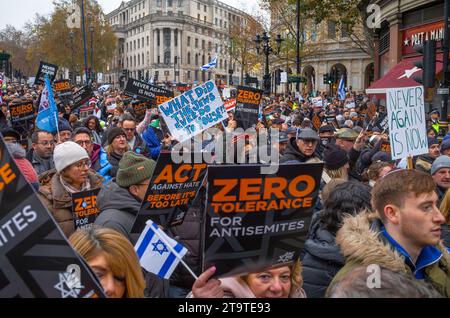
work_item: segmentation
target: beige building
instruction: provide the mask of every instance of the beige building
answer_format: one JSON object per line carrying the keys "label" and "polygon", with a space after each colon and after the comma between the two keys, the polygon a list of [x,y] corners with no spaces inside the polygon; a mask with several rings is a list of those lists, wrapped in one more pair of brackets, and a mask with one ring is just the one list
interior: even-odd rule
{"label": "beige building", "polygon": [[[108,69],[105,80],[117,85],[123,84],[127,77],[146,79],[153,77],[159,82],[181,82],[191,84],[197,84],[213,78],[217,84],[229,84],[229,70],[233,69],[233,84],[239,84],[241,71],[236,63],[232,63],[228,53],[230,26],[235,23],[245,25],[251,17],[247,14],[224,3],[216,0],[132,0],[128,2],[122,2],[119,8],[108,14],[107,18],[112,26],[118,38],[117,54]],[[203,73],[200,68],[211,61],[217,55],[217,66]]]}

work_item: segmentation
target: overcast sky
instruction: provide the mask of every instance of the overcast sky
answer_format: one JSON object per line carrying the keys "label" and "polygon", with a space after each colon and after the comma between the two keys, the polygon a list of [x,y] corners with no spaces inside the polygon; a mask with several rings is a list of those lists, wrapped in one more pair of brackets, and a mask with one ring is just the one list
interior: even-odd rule
{"label": "overcast sky", "polygon": [[[0,6],[0,29],[2,29],[5,25],[10,24],[17,28],[22,28],[26,22],[33,19],[36,13],[48,15],[52,12],[53,7],[52,0],[14,0],[10,1],[4,0],[0,0],[8,3],[4,6]],[[255,12],[259,8],[258,4],[258,0],[224,0],[227,4],[243,10],[249,13]],[[105,13],[109,13],[121,5],[122,0],[97,0],[103,8]]]}

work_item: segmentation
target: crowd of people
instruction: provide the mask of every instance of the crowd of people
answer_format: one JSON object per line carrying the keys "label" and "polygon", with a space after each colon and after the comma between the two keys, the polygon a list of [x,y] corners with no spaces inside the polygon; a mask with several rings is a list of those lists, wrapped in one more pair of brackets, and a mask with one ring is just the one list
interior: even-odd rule
{"label": "crowd of people", "polygon": [[[279,95],[263,98],[259,119],[253,124],[256,133],[269,135],[278,130],[280,137],[263,146],[278,155],[280,164],[323,162],[324,166],[318,199],[314,209],[308,235],[300,259],[289,265],[268,268],[260,272],[218,279],[214,278],[215,267],[202,270],[201,225],[206,202],[204,186],[189,208],[184,223],[167,230],[168,234],[188,248],[184,260],[199,278],[193,278],[181,264],[168,281],[142,269],[133,247],[137,239],[130,231],[144,197],[161,151],[170,151],[178,142],[172,138],[155,106],[137,114],[134,107],[139,101],[114,88],[104,92],[95,91],[95,97],[89,101],[93,114],[86,116],[65,99],[57,100],[59,109],[58,132],[53,134],[33,127],[28,131],[19,131],[11,120],[9,105],[32,101],[37,109],[42,88],[11,84],[4,88],[0,116],[1,134],[18,167],[56,221],[73,247],[86,261],[97,276],[108,297],[272,298],[369,297],[450,297],[450,289],[450,134],[439,141],[437,129],[438,111],[429,112],[427,120],[428,153],[413,158],[413,167],[407,167],[406,160],[392,160],[390,152],[384,145],[389,144],[389,133],[382,123],[387,108],[382,104],[375,105],[366,95],[349,92],[345,101],[322,94],[320,105],[309,96]],[[91,229],[75,230],[71,194],[99,188],[97,203],[100,213]],[[258,135],[244,134],[233,137],[246,139],[241,154],[248,160],[266,164],[258,155]],[[226,121],[215,126],[222,134],[233,133],[239,124],[231,110]],[[368,270],[373,264],[379,267],[380,285],[374,288],[367,285]],[[214,152],[219,135],[209,135],[201,144],[202,149]]]}

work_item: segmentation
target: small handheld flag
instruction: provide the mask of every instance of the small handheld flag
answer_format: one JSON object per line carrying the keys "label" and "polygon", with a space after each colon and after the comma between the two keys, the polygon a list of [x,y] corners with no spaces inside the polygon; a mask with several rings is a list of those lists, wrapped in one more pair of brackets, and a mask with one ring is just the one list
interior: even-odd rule
{"label": "small handheld flag", "polygon": [[342,75],[339,85],[338,90],[339,100],[345,100],[346,96],[344,85],[344,76]]}
{"label": "small handheld flag", "polygon": [[[177,266],[181,262],[186,266],[182,259],[188,250],[183,246],[171,238],[158,227],[157,224],[150,220],[148,220],[145,228],[135,246],[135,249],[139,258],[141,266],[149,272],[153,273],[164,279],[169,279]],[[192,271],[189,269],[192,275]]]}

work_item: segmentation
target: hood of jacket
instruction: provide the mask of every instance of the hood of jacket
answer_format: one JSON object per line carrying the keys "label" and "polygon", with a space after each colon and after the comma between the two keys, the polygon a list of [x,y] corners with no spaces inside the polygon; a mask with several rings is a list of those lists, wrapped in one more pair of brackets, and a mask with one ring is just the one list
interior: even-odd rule
{"label": "hood of jacket", "polygon": [[136,200],[129,192],[128,189],[122,188],[118,186],[114,179],[109,182],[103,186],[97,197],[97,205],[101,212],[102,211],[111,209],[114,210],[119,210],[136,215],[140,208],[141,203]]}
{"label": "hood of jacket", "polygon": [[6,143],[6,145],[11,154],[14,159],[18,159],[25,158],[26,156],[26,152],[25,150],[20,144],[16,143]]}
{"label": "hood of jacket", "polygon": [[292,137],[289,141],[286,148],[284,153],[280,160],[280,162],[294,161],[305,162],[312,158],[314,158],[314,154],[311,156],[307,156],[300,152],[296,143],[296,138]]}
{"label": "hood of jacket", "polygon": [[[389,244],[384,238],[380,238],[381,231],[379,226],[380,222],[379,218],[375,213],[363,212],[358,215],[346,218],[341,229],[337,232],[336,242],[340,247],[342,253],[348,262],[355,261],[363,266],[367,266],[372,264],[376,264],[389,269],[395,272],[404,273],[411,273],[411,270],[405,262],[404,257]],[[436,247],[443,252],[443,257],[448,265],[450,263],[450,257],[442,243],[439,243]]]}
{"label": "hood of jacket", "polygon": [[321,211],[313,215],[308,238],[305,243],[305,251],[312,255],[325,261],[329,261],[343,265],[345,264],[345,260],[343,256],[340,251],[340,248],[336,244],[336,239],[334,235],[323,227],[325,226],[320,218]]}

